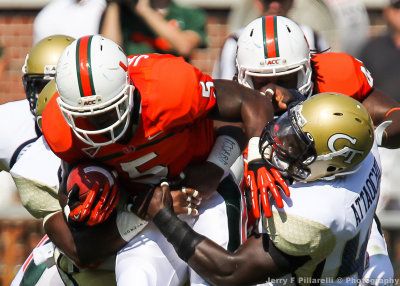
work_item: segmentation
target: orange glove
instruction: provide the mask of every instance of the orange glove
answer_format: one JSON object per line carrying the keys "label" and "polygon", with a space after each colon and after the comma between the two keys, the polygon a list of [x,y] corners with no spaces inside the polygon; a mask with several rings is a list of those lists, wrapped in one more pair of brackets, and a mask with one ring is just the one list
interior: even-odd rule
{"label": "orange glove", "polygon": [[115,208],[118,202],[119,194],[116,183],[111,190],[108,181],[102,189],[99,184],[99,183],[95,181],[84,202],[79,202],[79,187],[76,183],[68,193],[68,198],[67,205],[69,209],[69,212],[64,210],[64,212],[67,217],[68,222],[76,226],[86,225],[91,226],[104,222],[109,216]]}
{"label": "orange glove", "polygon": [[[270,217],[272,215],[271,208],[268,196],[268,190],[272,193],[278,207],[283,209],[283,203],[280,191],[283,190],[286,196],[290,197],[290,192],[286,182],[282,177],[280,173],[274,168],[266,166],[262,159],[251,160],[247,165],[247,171],[245,170],[246,180],[246,184],[251,193],[251,200],[253,213],[256,218],[260,218],[260,212],[259,197],[261,194],[261,200],[264,213],[266,217]],[[245,169],[246,169],[246,164],[245,165]]]}

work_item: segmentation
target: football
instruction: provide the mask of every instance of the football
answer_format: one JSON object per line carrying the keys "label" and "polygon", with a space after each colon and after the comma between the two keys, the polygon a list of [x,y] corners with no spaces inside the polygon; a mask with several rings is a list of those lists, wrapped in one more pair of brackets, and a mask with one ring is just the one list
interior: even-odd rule
{"label": "football", "polygon": [[106,182],[109,182],[110,190],[117,182],[117,175],[116,171],[108,167],[93,163],[86,162],[84,163],[80,163],[73,167],[68,176],[67,181],[67,189],[69,192],[76,183],[79,187],[79,201],[84,202],[88,194],[92,187],[95,182],[99,182],[100,188],[104,187]]}

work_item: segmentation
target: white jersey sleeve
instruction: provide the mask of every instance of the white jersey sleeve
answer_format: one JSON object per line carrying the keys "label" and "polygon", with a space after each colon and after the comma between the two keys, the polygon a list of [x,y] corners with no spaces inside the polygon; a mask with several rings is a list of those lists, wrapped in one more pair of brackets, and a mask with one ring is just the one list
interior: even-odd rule
{"label": "white jersey sleeve", "polygon": [[295,256],[309,256],[310,260],[295,270],[296,282],[301,285],[307,285],[317,282],[324,284],[336,283],[341,284],[357,284],[365,269],[366,263],[366,249],[379,195],[381,172],[379,157],[376,146],[374,148],[362,163],[361,168],[355,173],[328,181],[318,181],[310,183],[296,183],[290,186],[291,197],[285,199],[285,205],[283,209],[278,209],[274,204],[273,209],[273,217],[263,219],[263,225],[270,237],[275,247],[287,254]]}
{"label": "white jersey sleeve", "polygon": [[35,119],[30,110],[28,101],[26,99],[17,101],[5,103],[0,105],[0,123],[1,121],[0,130],[0,169],[8,172],[14,162],[17,160],[18,154],[26,148],[28,144],[34,141],[38,136],[35,129]]}
{"label": "white jersey sleeve", "polygon": [[59,180],[59,170],[61,165],[61,161],[50,149],[43,136],[40,136],[18,160],[10,171],[18,190],[23,205],[35,218],[43,218],[48,215],[61,210],[58,198]]}

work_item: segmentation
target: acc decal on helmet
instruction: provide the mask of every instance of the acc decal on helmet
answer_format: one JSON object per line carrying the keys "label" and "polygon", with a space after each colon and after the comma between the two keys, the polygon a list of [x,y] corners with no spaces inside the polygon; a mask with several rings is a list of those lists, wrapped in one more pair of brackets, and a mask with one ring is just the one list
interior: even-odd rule
{"label": "acc decal on helmet", "polygon": [[116,43],[99,35],[92,35],[79,38],[66,48],[57,65],[56,86],[60,96],[57,101],[66,121],[79,139],[85,143],[94,147],[104,146],[115,142],[123,136],[129,125],[130,119],[129,114],[133,106],[133,94],[134,86],[130,84],[127,71],[128,64],[126,55]]}
{"label": "acc decal on helmet", "polygon": [[272,148],[272,154],[270,158],[263,157],[267,162],[285,173],[299,180],[312,181],[323,178],[332,179],[339,175],[343,175],[358,171],[357,167],[370,152],[374,139],[374,127],[369,114],[362,104],[348,96],[336,93],[322,93],[312,97],[290,109],[277,119],[268,123],[263,132],[260,142],[260,150],[263,155],[268,148]]}
{"label": "acc decal on helmet", "polygon": [[312,86],[311,77],[312,72],[310,62],[310,50],[306,39],[300,27],[294,21],[282,16],[264,16],[256,19],[246,26],[238,40],[237,49],[236,61],[238,72],[238,82],[253,89],[254,87],[252,77],[278,77],[291,74],[297,75],[296,82],[296,86],[285,88],[295,88],[304,95],[307,95]]}
{"label": "acc decal on helmet", "polygon": [[43,39],[36,44],[26,56],[22,71],[24,75],[22,79],[26,95],[26,96],[30,104],[31,113],[35,115],[36,101],[39,94],[48,82],[55,77],[57,63],[65,48],[72,43],[74,39],[68,36],[62,35],[53,35]]}

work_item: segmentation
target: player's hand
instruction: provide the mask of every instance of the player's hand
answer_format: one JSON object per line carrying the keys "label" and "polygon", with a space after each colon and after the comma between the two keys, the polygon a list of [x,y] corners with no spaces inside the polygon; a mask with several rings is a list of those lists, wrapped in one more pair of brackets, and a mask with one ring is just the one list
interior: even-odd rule
{"label": "player's hand", "polygon": [[286,196],[290,196],[290,192],[286,182],[285,181],[277,170],[271,167],[266,167],[262,159],[257,159],[249,162],[247,166],[246,177],[246,183],[247,187],[250,191],[251,195],[251,202],[253,213],[256,218],[260,218],[260,210],[259,197],[261,198],[262,206],[266,217],[270,217],[272,215],[271,208],[268,196],[270,191],[275,199],[276,204],[279,208],[283,208],[283,203],[280,191],[284,191]]}
{"label": "player's hand", "polygon": [[79,202],[79,187],[76,183],[72,189],[68,191],[68,195],[67,208],[64,208],[64,212],[67,217],[68,222],[76,226],[81,226],[85,225],[92,226],[104,222],[109,216],[115,208],[118,202],[119,194],[116,184],[111,190],[108,182],[101,189],[99,183],[95,181],[84,202]]}
{"label": "player's hand", "polygon": [[164,181],[158,186],[151,186],[147,191],[143,191],[134,197],[133,197],[131,202],[127,206],[127,210],[134,213],[141,218],[146,220],[150,220],[162,209],[167,206],[172,206],[173,201],[170,190],[168,182]]}
{"label": "player's hand", "polygon": [[199,215],[199,212],[197,208],[201,203],[202,198],[197,190],[190,188],[183,187],[179,190],[175,190],[171,191],[171,193],[173,200],[173,205],[174,213],[178,215],[181,214],[193,215],[195,216]]}
{"label": "player's hand", "polygon": [[[300,94],[296,94],[285,88],[271,83],[269,83],[261,89],[261,93],[268,97],[271,100],[274,107],[275,113],[278,114],[282,113],[286,111],[290,103],[298,101],[299,99]],[[302,98],[303,101],[306,98]]]}
{"label": "player's hand", "polygon": [[[207,199],[214,193],[218,186],[223,175],[223,171],[221,168],[210,162],[205,161],[201,163],[191,164],[183,170],[179,177],[175,178],[170,183],[172,189],[181,189],[183,185],[191,189],[196,190],[199,192],[203,199]],[[206,180],[203,178],[207,178]]]}
{"label": "player's hand", "polygon": [[134,8],[135,13],[141,16],[145,15],[149,10],[151,11],[154,9],[151,6],[150,0],[138,0],[135,6],[135,10]]}

